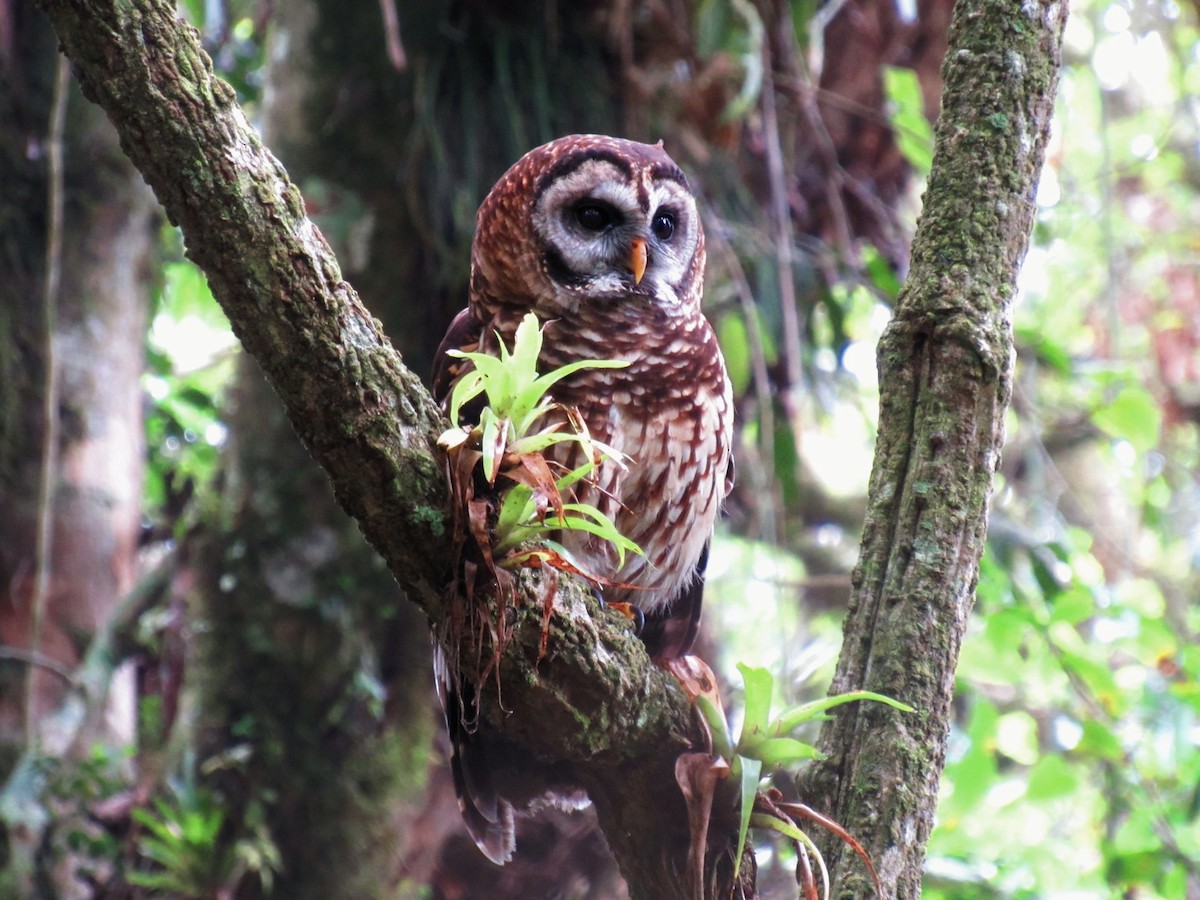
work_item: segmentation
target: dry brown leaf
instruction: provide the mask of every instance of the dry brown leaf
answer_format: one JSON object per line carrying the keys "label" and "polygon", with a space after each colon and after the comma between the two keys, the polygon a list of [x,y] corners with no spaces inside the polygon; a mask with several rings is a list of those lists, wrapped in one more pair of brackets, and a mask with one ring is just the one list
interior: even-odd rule
{"label": "dry brown leaf", "polygon": [[717,782],[729,776],[729,765],[722,759],[706,753],[683,753],[675,761],[675,776],[687,806],[690,836],[686,878],[688,896],[703,897],[704,873],[704,862],[707,849],[707,836]]}

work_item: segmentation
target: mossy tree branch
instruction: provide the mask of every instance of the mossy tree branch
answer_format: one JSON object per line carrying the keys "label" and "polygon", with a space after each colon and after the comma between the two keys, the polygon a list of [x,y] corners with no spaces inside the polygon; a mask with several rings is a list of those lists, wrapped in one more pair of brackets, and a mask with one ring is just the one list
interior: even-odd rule
{"label": "mossy tree branch", "polygon": [[[198,264],[246,350],[258,361],[303,442],[329,475],[337,496],[405,590],[433,621],[440,620],[453,568],[448,492],[435,439],[446,423],[426,390],[400,359],[342,275],[329,246],[305,214],[300,194],[245,120],[230,86],[215,76],[193,28],[175,19],[174,4],[165,0],[41,0],[87,98],[103,108],[118,131],[122,148],[150,184],[171,221],[183,229],[189,257]],[[539,661],[540,617],[536,603],[523,604],[501,671],[507,717],[491,713],[513,739],[525,745],[533,757],[571,762],[597,805],[603,827],[635,897],[679,897],[683,847],[666,838],[687,822],[673,764],[695,741],[690,706],[674,680],[652,665],[619,615],[589,616],[585,592],[564,579],[557,585],[559,612],[552,623],[548,654]],[[541,596],[546,583],[530,575],[518,587],[526,596]]]}
{"label": "mossy tree branch", "polygon": [[[1066,4],[1052,1],[958,0],[951,29],[932,171],[914,244],[911,270],[879,349],[881,404],[878,438],[859,564],[855,571],[844,645],[830,693],[869,688],[913,705],[919,712],[903,716],[876,704],[858,704],[838,713],[822,732],[821,746],[831,757],[812,771],[802,786],[806,801],[828,811],[864,844],[878,865],[886,896],[919,897],[925,845],[932,826],[951,715],[954,674],[976,584],[986,529],[987,503],[1003,440],[1003,423],[1011,392],[1013,344],[1010,314],[1016,279],[1029,239],[1056,88]],[[829,855],[838,897],[870,896],[869,883],[852,854],[834,846]]]}

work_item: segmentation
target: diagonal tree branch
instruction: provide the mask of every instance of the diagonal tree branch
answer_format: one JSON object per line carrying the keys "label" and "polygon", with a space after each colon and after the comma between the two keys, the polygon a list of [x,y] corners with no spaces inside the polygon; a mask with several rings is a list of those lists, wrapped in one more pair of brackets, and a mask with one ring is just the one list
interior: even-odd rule
{"label": "diagonal tree branch", "polygon": [[[183,230],[189,256],[203,271],[237,335],[279,395],[300,438],[331,479],[337,496],[413,601],[437,622],[453,569],[447,489],[435,440],[446,422],[418,378],[408,370],[343,277],[330,248],[306,215],[300,194],[248,124],[229,85],[215,76],[194,28],[176,19],[173,4],[164,0],[45,0],[41,1],[87,98],[102,106],[119,133],[121,146],[153,189],[171,221]],[[695,747],[690,705],[674,680],[652,665],[624,621],[614,614],[589,617],[585,592],[565,580],[557,586],[559,608],[551,626],[548,654],[539,660],[540,618],[536,602],[522,604],[500,674],[508,717],[492,703],[489,716],[536,759],[570,762],[598,808],[601,824],[635,897],[674,898],[686,847],[673,838],[687,818],[673,772],[675,758]],[[518,590],[532,598],[554,588],[529,574]]]}

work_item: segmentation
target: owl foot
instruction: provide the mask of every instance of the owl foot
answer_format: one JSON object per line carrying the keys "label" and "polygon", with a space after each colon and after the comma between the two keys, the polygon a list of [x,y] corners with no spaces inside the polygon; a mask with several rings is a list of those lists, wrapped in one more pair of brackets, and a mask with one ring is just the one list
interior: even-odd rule
{"label": "owl foot", "polygon": [[602,593],[597,590],[593,592],[602,606],[613,610],[630,620],[634,625],[635,635],[640,637],[645,626],[645,616],[641,609],[632,603],[624,602],[609,602],[605,600]]}

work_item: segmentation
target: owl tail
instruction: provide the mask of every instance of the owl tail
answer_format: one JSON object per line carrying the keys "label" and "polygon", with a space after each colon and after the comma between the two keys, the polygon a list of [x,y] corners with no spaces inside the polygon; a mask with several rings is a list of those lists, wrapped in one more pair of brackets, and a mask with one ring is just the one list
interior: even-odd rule
{"label": "owl tail", "polygon": [[468,728],[466,710],[474,705],[470,698],[463,698],[461,686],[455,684],[450,674],[442,647],[435,642],[434,666],[439,696],[441,700],[451,747],[451,771],[458,804],[469,834],[484,855],[500,866],[511,860],[515,847],[514,809],[511,803],[499,795],[492,777],[485,748],[477,731]]}
{"label": "owl tail", "polygon": [[511,803],[499,795],[493,784],[488,765],[487,755],[480,741],[463,726],[461,694],[452,690],[447,698],[445,709],[451,745],[451,770],[458,804],[469,834],[484,855],[500,866],[511,860],[515,847],[514,809]]}

